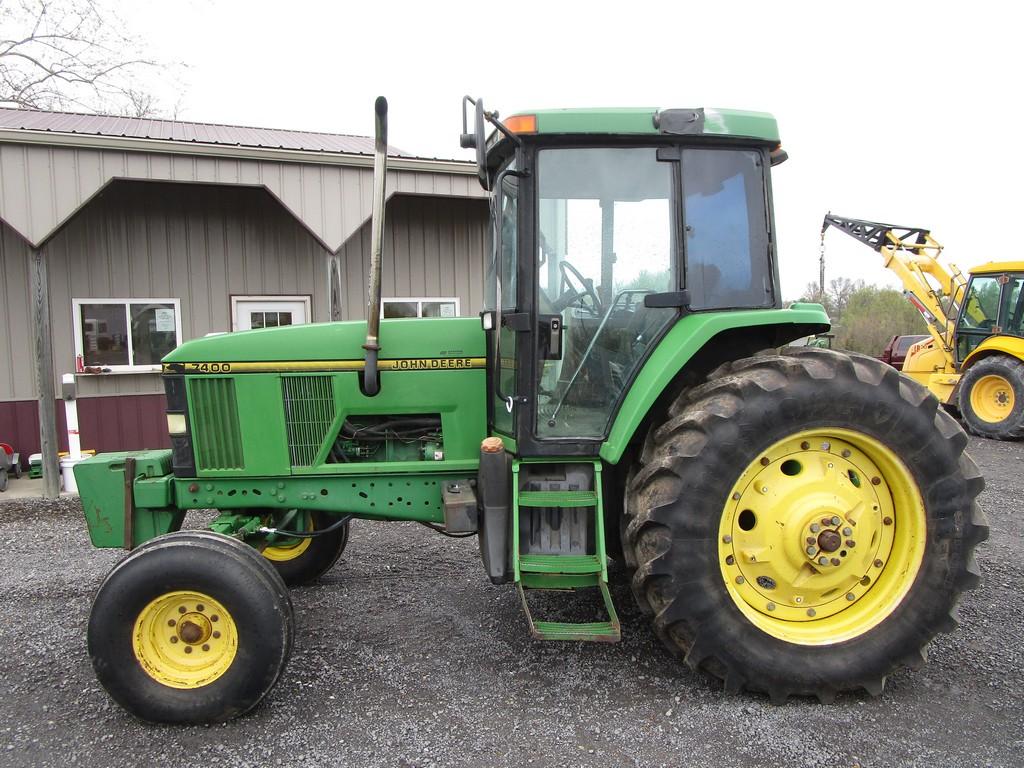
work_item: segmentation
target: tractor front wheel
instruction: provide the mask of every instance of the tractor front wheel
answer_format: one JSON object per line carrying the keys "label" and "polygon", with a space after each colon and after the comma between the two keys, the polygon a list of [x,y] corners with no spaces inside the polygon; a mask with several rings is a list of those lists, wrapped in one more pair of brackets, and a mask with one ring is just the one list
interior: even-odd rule
{"label": "tractor front wheel", "polygon": [[[347,546],[350,524],[347,523],[336,530],[313,537],[297,538],[282,538],[262,550],[263,557],[274,567],[289,587],[299,586],[313,582],[333,567]],[[305,521],[301,531],[321,531],[338,522],[337,516],[316,511],[307,513],[300,512],[297,519]],[[301,530],[297,526],[288,530]]]}
{"label": "tractor front wheel", "polygon": [[1012,440],[1024,437],[1024,362],[1008,356],[998,355],[979,360],[963,374],[958,397],[959,409],[968,428],[974,434],[991,439]]}
{"label": "tractor front wheel", "polygon": [[984,483],[972,460],[964,453],[967,437],[927,391],[878,361],[814,348],[742,360],[713,373],[708,383],[683,393],[670,409],[665,421],[652,427],[627,493],[625,545],[635,569],[631,586],[642,609],[651,614],[656,634],[689,665],[721,677],[729,691],[756,690],[782,702],[790,695],[810,695],[829,701],[837,692],[862,688],[879,694],[887,675],[899,666],[921,663],[925,646],[937,632],[956,626],[951,614],[960,592],[978,582],[972,550],[988,531],[975,499]]}
{"label": "tractor front wheel", "polygon": [[274,687],[289,657],[294,630],[292,607],[286,586],[255,550],[231,538],[212,533],[188,531],[159,536],[131,553],[107,575],[94,600],[88,628],[88,649],[97,677],[112,698],[130,713],[147,722],[200,724],[226,721],[250,711]]}

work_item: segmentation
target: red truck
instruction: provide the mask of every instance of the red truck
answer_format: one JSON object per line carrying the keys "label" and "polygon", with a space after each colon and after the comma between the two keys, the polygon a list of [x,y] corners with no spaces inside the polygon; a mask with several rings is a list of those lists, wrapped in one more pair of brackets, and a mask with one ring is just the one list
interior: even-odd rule
{"label": "red truck", "polygon": [[915,344],[929,338],[929,335],[895,335],[889,342],[884,349],[879,357],[880,360],[892,366],[898,370],[902,370],[908,350]]}

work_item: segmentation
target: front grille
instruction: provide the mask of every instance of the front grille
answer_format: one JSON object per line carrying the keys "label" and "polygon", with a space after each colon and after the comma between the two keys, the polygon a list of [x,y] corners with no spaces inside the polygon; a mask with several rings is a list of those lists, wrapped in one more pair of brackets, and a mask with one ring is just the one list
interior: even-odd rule
{"label": "front grille", "polygon": [[235,381],[230,378],[203,377],[189,380],[189,391],[192,407],[193,420],[191,425],[193,441],[199,470],[215,470],[244,469],[245,465],[236,404]]}
{"label": "front grille", "polygon": [[335,408],[332,385],[332,377],[328,375],[311,376],[287,376],[282,379],[283,397],[290,459],[293,466],[309,466],[313,464],[327,436],[335,417]]}

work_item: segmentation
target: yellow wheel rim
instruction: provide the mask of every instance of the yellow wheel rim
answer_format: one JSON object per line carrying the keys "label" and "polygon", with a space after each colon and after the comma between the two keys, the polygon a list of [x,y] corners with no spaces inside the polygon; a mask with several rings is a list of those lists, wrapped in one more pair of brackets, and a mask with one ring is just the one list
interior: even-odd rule
{"label": "yellow wheel rim", "polygon": [[[312,538],[292,538],[282,540],[279,544],[265,547],[262,552],[263,556],[269,560],[276,562],[285,562],[299,558],[312,544]],[[306,515],[306,525],[304,530],[310,531],[314,529],[311,515]]]}
{"label": "yellow wheel rim", "polygon": [[978,379],[971,388],[970,395],[971,408],[980,419],[990,423],[998,423],[1009,417],[1013,410],[1015,403],[1015,397],[1013,387],[1008,380],[997,374],[988,374]]}
{"label": "yellow wheel rim", "polygon": [[162,684],[177,689],[194,689],[209,685],[226,673],[235,658],[238,644],[238,634],[234,620],[222,604],[205,594],[191,591],[175,591],[164,594],[150,602],[140,613],[135,622],[132,641],[134,654],[147,675]]}
{"label": "yellow wheel rim", "polygon": [[908,469],[895,454],[879,442],[859,432],[840,429],[817,429],[800,432],[771,446],[746,467],[731,490],[721,520],[718,549],[721,572],[731,598],[744,615],[762,631],[787,642],[804,645],[827,645],[845,641],[870,631],[894,611],[911,588],[923,560],[927,530],[922,494]]}

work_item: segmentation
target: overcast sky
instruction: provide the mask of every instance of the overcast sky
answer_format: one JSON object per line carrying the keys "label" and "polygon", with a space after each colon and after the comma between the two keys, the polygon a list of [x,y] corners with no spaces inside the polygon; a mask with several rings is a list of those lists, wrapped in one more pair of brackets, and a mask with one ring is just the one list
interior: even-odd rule
{"label": "overcast sky", "polygon": [[[794,299],[817,274],[820,221],[826,210],[848,216],[931,228],[951,260],[964,267],[998,258],[1024,258],[1013,239],[1024,200],[1018,182],[1024,166],[1015,133],[1024,124],[1020,80],[1023,73],[1019,17],[1009,2],[814,2],[560,2],[313,2],[121,0],[124,21],[151,45],[156,56],[185,63],[181,119],[371,135],[373,102],[378,94],[389,98],[391,143],[423,156],[469,157],[458,145],[461,96],[482,95],[488,108],[507,114],[531,108],[604,106],[723,107],[771,111],[777,118],[790,161],[774,170],[775,202],[784,295]],[[875,253],[836,231],[827,238],[828,279],[839,275],[897,286]],[[172,104],[178,95],[167,92],[161,100]]]}

